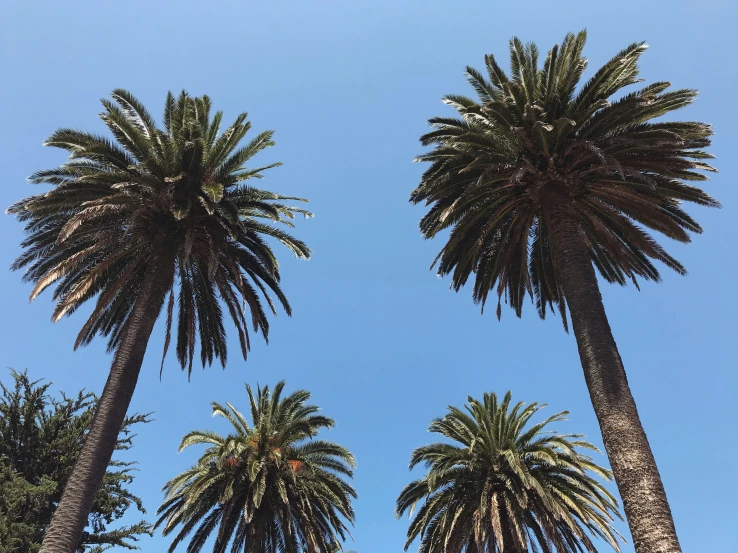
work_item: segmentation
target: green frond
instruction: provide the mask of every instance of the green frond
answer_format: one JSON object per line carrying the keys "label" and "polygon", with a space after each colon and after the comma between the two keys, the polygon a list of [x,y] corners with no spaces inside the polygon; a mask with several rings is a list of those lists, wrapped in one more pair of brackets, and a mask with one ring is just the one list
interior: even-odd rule
{"label": "green frond", "polygon": [[205,431],[193,431],[184,436],[179,446],[178,453],[193,445],[205,444],[220,445],[223,443],[222,437],[213,432]]}

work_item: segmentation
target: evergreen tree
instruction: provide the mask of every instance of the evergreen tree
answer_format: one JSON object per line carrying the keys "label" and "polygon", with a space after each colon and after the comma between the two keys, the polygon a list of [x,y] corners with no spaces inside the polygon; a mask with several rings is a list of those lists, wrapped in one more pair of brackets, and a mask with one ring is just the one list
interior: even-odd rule
{"label": "evergreen tree", "polygon": [[[59,400],[49,394],[50,383],[30,380],[26,372],[10,371],[14,382],[7,386],[1,383],[0,408],[0,553],[35,553],[39,550],[44,533],[47,528],[91,423],[97,399],[94,394],[81,391],[73,398],[62,394]],[[145,514],[141,500],[129,491],[134,463],[112,460],[109,465],[78,547],[79,552],[98,553],[112,546],[134,549],[139,537],[150,532],[150,526],[145,520],[130,526],[110,527],[132,506]],[[126,419],[116,446],[116,450],[128,450],[132,444],[131,426],[150,421],[146,415],[135,415]]]}

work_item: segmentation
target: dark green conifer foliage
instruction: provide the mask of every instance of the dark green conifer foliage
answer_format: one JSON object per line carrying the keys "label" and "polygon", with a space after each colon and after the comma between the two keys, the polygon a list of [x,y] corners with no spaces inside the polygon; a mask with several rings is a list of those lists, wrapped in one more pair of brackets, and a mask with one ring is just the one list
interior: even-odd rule
{"label": "dark green conifer foliage", "polygon": [[[77,456],[81,450],[83,439],[92,419],[96,399],[93,394],[82,391],[71,397],[61,394],[61,400],[49,395],[50,384],[30,380],[26,372],[11,371],[12,382],[0,385],[2,392],[0,399],[0,553],[36,553],[40,547],[42,538]],[[129,491],[135,463],[113,460],[109,465],[82,538],[79,550],[92,553],[114,545],[133,549],[140,537],[150,534],[150,525],[144,521],[128,526],[116,526],[116,522],[132,507],[145,514],[141,500]],[[134,415],[126,420],[118,441],[117,450],[131,449],[134,425],[148,421],[148,416]]]}

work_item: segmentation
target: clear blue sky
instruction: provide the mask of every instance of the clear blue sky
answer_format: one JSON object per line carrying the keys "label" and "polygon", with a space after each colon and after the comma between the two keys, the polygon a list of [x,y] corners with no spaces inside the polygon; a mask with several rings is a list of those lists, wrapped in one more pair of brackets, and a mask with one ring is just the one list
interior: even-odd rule
{"label": "clear blue sky", "polygon": [[[738,376],[736,262],[736,103],[735,38],[738,10],[732,1],[513,2],[412,0],[159,2],[30,2],[5,0],[0,7],[3,29],[0,40],[0,203],[4,207],[36,190],[24,180],[31,172],[64,162],[63,152],[42,148],[42,141],[61,125],[102,132],[98,100],[119,86],[133,91],[158,117],[167,90],[209,95],[228,120],[247,110],[256,130],[275,129],[277,145],[259,161],[282,160],[286,166],[269,172],[264,187],[309,198],[316,219],[299,222],[296,233],[316,251],[313,260],[301,263],[280,249],[285,287],[295,314],[274,319],[269,347],[257,341],[247,364],[239,360],[233,339],[229,367],[195,371],[189,384],[171,355],[159,382],[162,328],[156,328],[131,409],[140,412],[154,411],[156,421],[141,430],[131,454],[141,462],[133,491],[142,497],[151,517],[161,501],[160,486],[194,460],[197,452],[176,455],[179,438],[193,428],[227,429],[209,416],[211,400],[245,403],[244,382],[268,384],[286,378],[289,389],[306,388],[338,426],[324,437],[347,445],[358,457],[355,543],[347,545],[361,553],[400,552],[408,522],[393,518],[394,499],[411,477],[406,468],[411,450],[431,440],[426,425],[449,404],[461,405],[469,394],[512,389],[517,400],[548,402],[550,411],[568,409],[573,415],[560,430],[585,433],[596,444],[602,443],[580,369],[575,342],[555,318],[541,322],[529,305],[521,320],[504,310],[501,324],[492,314],[481,316],[467,289],[456,295],[427,268],[442,242],[424,242],[416,227],[423,210],[406,201],[423,168],[411,163],[429,117],[448,113],[439,100],[445,93],[471,93],[462,75],[466,64],[482,68],[484,53],[495,53],[506,62],[507,40],[515,34],[546,51],[568,32],[588,28],[590,68],[598,66],[632,41],[647,40],[651,46],[642,61],[642,77],[700,89],[697,102],[678,116],[714,124],[718,174],[705,187],[725,204],[723,209],[689,208],[706,229],[690,246],[668,245],[691,272],[686,278],[664,271],[663,284],[604,289],[606,306],[638,406],[665,483],[684,551],[736,551],[735,401]],[[84,314],[52,325],[49,293],[29,306],[21,275],[1,269],[0,364],[51,379],[61,390],[101,390],[110,364],[102,339],[74,354],[71,346]],[[22,228],[11,216],[0,217],[0,266],[8,267],[19,251]],[[146,553],[163,553],[169,542],[158,536],[140,543]]]}

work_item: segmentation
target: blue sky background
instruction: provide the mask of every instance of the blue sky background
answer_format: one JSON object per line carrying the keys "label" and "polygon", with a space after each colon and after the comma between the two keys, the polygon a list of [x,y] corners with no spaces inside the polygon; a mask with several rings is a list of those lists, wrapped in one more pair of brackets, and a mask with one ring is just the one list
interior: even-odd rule
{"label": "blue sky background", "polygon": [[[684,551],[735,551],[736,441],[736,249],[736,109],[735,32],[738,10],[731,1],[516,2],[415,0],[156,2],[28,2],[5,0],[0,6],[0,176],[0,204],[5,207],[36,190],[24,180],[32,172],[64,162],[64,152],[41,148],[42,141],[60,126],[103,132],[98,100],[119,86],[131,90],[159,117],[167,90],[209,95],[228,120],[247,110],[255,130],[275,129],[277,146],[261,156],[259,162],[283,161],[286,166],[270,171],[263,187],[308,198],[316,219],[299,221],[296,233],[316,251],[310,262],[298,261],[281,249],[284,285],[295,311],[291,319],[281,314],[273,323],[269,347],[257,340],[247,363],[240,361],[233,339],[229,367],[194,371],[189,384],[171,355],[159,380],[162,328],[155,329],[131,410],[154,413],[156,421],[141,429],[130,455],[141,462],[133,491],[143,498],[151,519],[161,500],[160,486],[194,460],[199,452],[175,453],[181,435],[194,428],[228,429],[209,415],[211,400],[245,405],[244,382],[270,384],[285,378],[289,389],[305,388],[338,426],[324,436],[350,448],[358,458],[355,543],[347,545],[360,553],[401,552],[408,521],[393,517],[394,499],[411,477],[406,468],[411,450],[432,440],[426,426],[450,404],[462,405],[467,395],[512,389],[516,400],[548,402],[548,413],[568,408],[573,414],[559,430],[585,433],[594,443],[601,443],[572,336],[565,334],[556,318],[541,322],[530,305],[520,321],[507,309],[499,323],[492,313],[481,317],[468,289],[456,295],[427,268],[443,243],[423,241],[416,227],[424,209],[407,203],[423,167],[412,164],[429,117],[450,112],[439,100],[446,93],[471,94],[462,74],[466,64],[483,68],[483,54],[495,53],[507,67],[507,42],[514,34],[546,51],[568,32],[588,27],[590,72],[632,41],[647,40],[651,46],[642,61],[642,77],[700,89],[697,102],[678,116],[714,124],[718,174],[704,187],[725,204],[723,210],[689,207],[706,230],[690,246],[667,244],[691,272],[685,279],[663,269],[664,283],[635,288],[604,287],[606,306],[640,412],[666,486]],[[85,313],[52,325],[50,293],[28,305],[29,285],[20,284],[20,275],[0,269],[0,364],[52,380],[60,390],[102,390],[110,361],[101,339],[74,354],[71,347]],[[20,250],[21,225],[6,215],[0,219],[0,266],[7,268]],[[145,553],[163,553],[170,542],[158,536],[140,543]]]}

